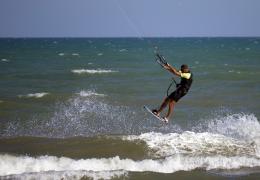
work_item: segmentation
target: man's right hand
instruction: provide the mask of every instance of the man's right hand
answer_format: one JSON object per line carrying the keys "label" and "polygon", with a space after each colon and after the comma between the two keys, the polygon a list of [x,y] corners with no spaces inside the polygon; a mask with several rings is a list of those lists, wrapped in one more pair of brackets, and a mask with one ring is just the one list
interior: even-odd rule
{"label": "man's right hand", "polygon": [[169,66],[171,65],[167,63],[163,65],[164,68],[168,70],[169,70],[171,66]]}

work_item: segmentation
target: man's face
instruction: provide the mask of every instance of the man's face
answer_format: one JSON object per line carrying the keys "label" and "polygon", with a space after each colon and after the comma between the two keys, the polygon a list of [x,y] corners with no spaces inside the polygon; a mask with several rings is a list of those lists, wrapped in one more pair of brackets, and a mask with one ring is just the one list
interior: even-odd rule
{"label": "man's face", "polygon": [[181,68],[182,73],[183,72],[187,72],[189,70],[186,68]]}

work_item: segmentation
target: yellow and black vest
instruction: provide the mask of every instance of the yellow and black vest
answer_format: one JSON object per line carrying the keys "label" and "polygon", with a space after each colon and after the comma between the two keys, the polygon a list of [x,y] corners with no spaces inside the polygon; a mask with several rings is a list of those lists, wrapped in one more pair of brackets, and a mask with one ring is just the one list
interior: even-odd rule
{"label": "yellow and black vest", "polygon": [[190,88],[193,81],[193,75],[190,71],[189,73],[191,73],[191,75],[189,79],[182,77],[181,76],[181,80],[179,84],[179,87],[184,88],[188,91]]}

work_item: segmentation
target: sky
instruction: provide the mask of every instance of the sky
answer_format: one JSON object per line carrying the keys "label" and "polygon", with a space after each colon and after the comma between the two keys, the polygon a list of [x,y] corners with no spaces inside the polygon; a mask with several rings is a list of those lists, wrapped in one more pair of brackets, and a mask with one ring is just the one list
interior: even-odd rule
{"label": "sky", "polygon": [[249,36],[260,37],[260,0],[0,0],[0,37],[224,37],[232,37]]}

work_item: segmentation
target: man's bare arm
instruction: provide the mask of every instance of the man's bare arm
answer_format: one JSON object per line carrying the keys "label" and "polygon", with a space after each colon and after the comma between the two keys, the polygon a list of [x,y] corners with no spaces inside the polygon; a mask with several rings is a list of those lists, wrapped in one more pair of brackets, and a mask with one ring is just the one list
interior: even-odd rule
{"label": "man's bare arm", "polygon": [[168,63],[162,67],[164,67],[164,68],[175,75],[180,76],[181,76],[181,73],[178,71],[173,67],[169,64]]}

